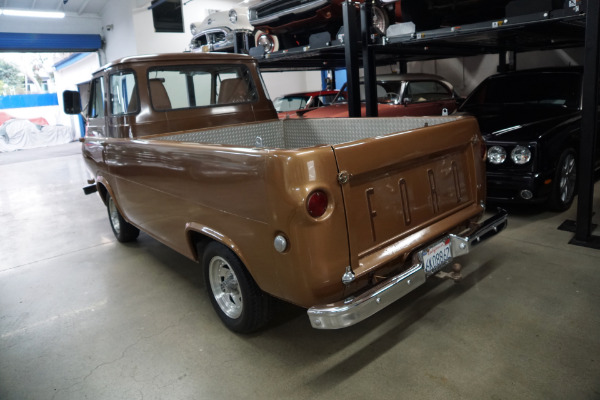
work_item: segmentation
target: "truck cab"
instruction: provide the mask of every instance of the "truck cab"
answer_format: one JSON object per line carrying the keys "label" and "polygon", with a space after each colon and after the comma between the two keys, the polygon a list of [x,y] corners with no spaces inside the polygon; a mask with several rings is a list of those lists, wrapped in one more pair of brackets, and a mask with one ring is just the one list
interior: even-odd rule
{"label": "truck cab", "polygon": [[262,84],[258,69],[253,59],[247,56],[234,54],[163,54],[159,55],[127,57],[107,65],[95,72],[90,82],[80,86],[79,92],[65,92],[65,113],[76,114],[82,112],[87,122],[87,137],[134,138],[177,131],[208,128],[221,125],[264,121],[277,118],[276,112]]}

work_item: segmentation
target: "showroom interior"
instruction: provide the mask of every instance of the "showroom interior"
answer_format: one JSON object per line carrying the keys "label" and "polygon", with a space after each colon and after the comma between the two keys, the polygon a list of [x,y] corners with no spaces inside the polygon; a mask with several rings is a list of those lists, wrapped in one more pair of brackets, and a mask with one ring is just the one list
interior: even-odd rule
{"label": "showroom interior", "polygon": [[[64,53],[53,65],[51,92],[56,93],[57,104],[32,108],[7,107],[0,91],[0,112],[25,121],[41,116],[70,133],[65,143],[18,149],[0,146],[0,399],[600,399],[600,228],[599,139],[597,134],[599,5],[583,0],[473,0],[429,0],[424,14],[409,13],[410,0],[361,1],[322,1],[338,24],[299,35],[277,34],[255,23],[226,50],[213,50],[218,43],[201,43],[196,28],[208,24],[211,36],[220,15],[230,21],[251,20],[275,3],[282,4],[299,4],[287,23],[293,27],[308,1],[206,0],[0,0],[0,54]],[[152,231],[153,222],[139,225],[111,202],[120,186],[105,190],[106,179],[91,174],[90,124],[99,117],[83,106],[67,114],[68,91],[83,102],[94,95],[82,82],[97,80],[108,63],[126,72],[142,66],[163,72],[188,56],[214,63],[221,59],[258,68],[253,87],[260,98],[262,84],[274,104],[286,95],[330,90],[340,96],[348,133],[381,125],[377,122],[421,118],[476,121],[477,133],[467,144],[452,147],[453,154],[480,146],[485,161],[463,155],[460,162],[444,160],[440,144],[422,140],[389,150],[380,144],[378,154],[348,153],[357,165],[373,163],[392,154],[419,153],[419,166],[438,164],[457,191],[457,203],[470,201],[464,191],[480,195],[484,190],[478,161],[487,168],[487,201],[472,205],[486,222],[507,211],[507,224],[473,237],[448,230],[442,235],[449,243],[467,236],[469,252],[424,278],[422,283],[369,316],[340,329],[320,329],[306,305],[253,283],[257,298],[269,297],[270,319],[250,332],[236,332],[214,291],[201,251],[218,253],[213,243],[194,242],[189,254]],[[206,170],[186,171],[186,178],[222,179],[245,190],[224,193],[217,185],[201,189],[180,178],[161,186],[211,196],[223,220],[232,220],[261,198],[270,205],[264,215],[239,218],[239,237],[259,237],[270,218],[292,226],[301,211],[279,219],[290,198],[276,199],[275,177],[292,188],[301,174],[290,174],[295,160],[332,149],[340,164],[345,150],[395,137],[398,143],[414,131],[438,129],[438,121],[392,135],[304,148],[264,148],[262,132],[254,145],[218,143],[209,157],[196,163]],[[534,79],[529,69],[577,73],[577,85],[564,85],[577,103],[573,111],[566,100],[542,121],[515,123],[491,131],[472,105],[490,75],[525,76],[523,82]],[[193,155],[192,145],[149,137],[136,136],[130,132],[101,143],[99,160],[114,170],[137,169],[130,177],[150,176],[162,161],[172,175],[182,169],[165,161]],[[403,114],[418,100],[379,94],[378,81],[392,75],[442,80],[454,104],[439,114]],[[544,201],[528,202],[537,193],[520,189],[518,199],[493,197],[522,176],[519,165],[502,171],[509,162],[527,164],[545,151],[555,158]],[[327,264],[329,256],[369,235],[348,230],[341,246],[327,246],[338,239],[323,235],[305,239],[320,249],[301,248],[298,253],[307,266]],[[375,173],[349,174],[339,167],[330,179],[340,190],[333,198],[350,202],[348,186],[372,176],[392,177],[394,172],[379,166]],[[139,152],[138,165],[127,164],[128,154],[105,150],[126,142],[133,150],[155,145],[187,149],[187,153]],[[267,123],[333,125],[310,117],[311,108],[282,116],[269,107]],[[519,94],[500,84],[503,103],[492,110],[512,110],[514,115],[535,114],[516,102]],[[393,206],[373,208],[375,182],[360,194],[368,207],[374,241],[377,221]],[[433,167],[428,167],[421,189],[430,191],[434,215],[450,200],[438,196]],[[275,231],[268,241],[271,251],[289,255],[293,234]],[[335,284],[349,291],[359,270],[351,253],[349,265]],[[177,28],[161,26],[159,7],[167,4],[177,10]],[[422,261],[434,246],[430,242],[417,245],[403,257]],[[218,243],[220,235],[190,223],[185,226],[188,243],[204,231]],[[287,264],[266,266],[274,283],[288,276]],[[247,156],[243,164],[233,166],[230,155],[222,172],[207,165],[223,163],[224,153]],[[238,133],[265,122],[257,120],[229,120]],[[308,162],[307,176],[311,186],[325,165]],[[258,174],[257,160],[263,153],[272,156],[264,165],[282,168]],[[569,144],[545,138],[569,126]],[[505,145],[516,133],[529,127],[533,138]],[[59,13],[60,18],[15,15],[14,11]],[[142,190],[132,195],[157,207],[155,220],[159,220],[159,198],[149,200]],[[413,198],[399,180],[400,208]],[[331,202],[314,221],[334,220]],[[310,285],[309,277],[293,281],[293,292]],[[118,230],[134,226],[135,236],[124,241]],[[225,237],[222,243],[243,260],[237,245]],[[311,229],[312,221],[289,229],[298,235]],[[368,283],[378,288],[384,278],[372,273]],[[537,86],[540,93],[559,82],[551,79]],[[309,199],[302,198],[302,213],[313,213]],[[369,24],[378,18],[386,21],[383,31]],[[259,242],[251,252],[269,259]],[[351,305],[363,292],[339,299]],[[143,113],[126,117],[132,127]],[[226,281],[219,287],[224,293],[233,290]],[[410,226],[410,214],[405,211],[401,220]],[[389,118],[385,106],[400,114]],[[235,59],[231,52],[250,54]],[[431,234],[424,228],[415,238]],[[372,306],[384,297],[372,296]]]}

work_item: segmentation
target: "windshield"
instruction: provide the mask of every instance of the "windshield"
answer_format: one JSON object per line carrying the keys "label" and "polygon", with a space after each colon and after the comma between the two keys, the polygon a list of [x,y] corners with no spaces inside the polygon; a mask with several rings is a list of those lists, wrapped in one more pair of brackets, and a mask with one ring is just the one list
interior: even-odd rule
{"label": "windshield", "polygon": [[460,109],[477,106],[503,104],[529,104],[562,106],[568,108],[579,108],[581,82],[579,74],[569,73],[541,73],[535,74],[505,76],[486,79],[470,96]]}
{"label": "windshield", "polygon": [[[379,102],[383,101],[388,97],[387,94],[395,94],[400,97],[400,94],[402,85],[402,81],[398,80],[399,81],[389,81],[385,82],[379,81],[376,82],[377,97]],[[347,89],[347,84],[344,84],[342,88],[332,103],[346,103],[348,98]],[[361,82],[360,87],[360,98],[361,102],[365,102],[366,100],[365,84]]]}
{"label": "windshield", "polygon": [[302,96],[290,96],[286,97],[278,98],[274,100],[274,106],[277,112],[281,112],[292,111],[302,109],[305,107],[310,97]]}

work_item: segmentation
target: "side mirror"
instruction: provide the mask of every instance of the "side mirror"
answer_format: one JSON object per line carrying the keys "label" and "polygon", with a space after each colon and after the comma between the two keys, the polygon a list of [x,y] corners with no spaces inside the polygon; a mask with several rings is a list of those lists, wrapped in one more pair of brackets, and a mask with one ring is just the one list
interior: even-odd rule
{"label": "side mirror", "polygon": [[73,115],[80,114],[82,110],[81,103],[81,99],[80,95],[78,91],[63,91],[63,106],[65,114]]}

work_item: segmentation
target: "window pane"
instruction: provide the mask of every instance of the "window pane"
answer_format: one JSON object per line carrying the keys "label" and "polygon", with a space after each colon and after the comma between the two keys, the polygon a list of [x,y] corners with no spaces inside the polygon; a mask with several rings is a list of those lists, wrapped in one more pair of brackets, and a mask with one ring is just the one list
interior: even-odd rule
{"label": "window pane", "polygon": [[124,73],[126,74],[112,75],[110,78],[111,102],[112,115],[120,115],[138,112],[139,104],[137,97],[137,92],[135,82],[135,76],[131,73]]}
{"label": "window pane", "polygon": [[89,116],[91,118],[97,118],[104,117],[105,114],[104,109],[104,91],[103,78],[101,77],[94,80],[92,84],[92,94],[90,99]]}
{"label": "window pane", "polygon": [[188,66],[155,68],[150,70],[149,75],[150,92],[153,107],[158,110],[164,110],[190,108],[229,104],[255,101],[257,97],[256,87],[247,68],[243,66],[201,65],[203,66]]}

